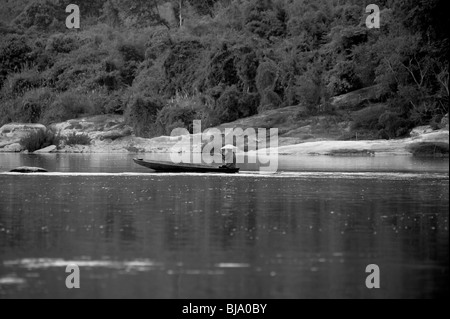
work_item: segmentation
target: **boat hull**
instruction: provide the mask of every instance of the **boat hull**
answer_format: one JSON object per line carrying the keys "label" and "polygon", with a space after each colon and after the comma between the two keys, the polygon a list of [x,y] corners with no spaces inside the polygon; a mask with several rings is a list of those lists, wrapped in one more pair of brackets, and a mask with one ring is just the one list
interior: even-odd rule
{"label": "boat hull", "polygon": [[222,168],[204,165],[187,164],[185,163],[177,164],[168,162],[152,161],[137,159],[132,159],[135,163],[142,166],[153,170],[159,172],[184,173],[221,173],[234,174],[239,172],[239,168],[232,169],[230,168]]}

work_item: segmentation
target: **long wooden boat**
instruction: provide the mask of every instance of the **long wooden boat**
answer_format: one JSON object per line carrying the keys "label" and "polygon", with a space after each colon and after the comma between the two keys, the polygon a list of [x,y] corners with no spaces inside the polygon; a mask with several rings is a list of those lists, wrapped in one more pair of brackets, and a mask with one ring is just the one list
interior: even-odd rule
{"label": "long wooden boat", "polygon": [[136,159],[136,158],[132,160],[137,164],[153,170],[159,172],[177,172],[200,173],[227,173],[231,174],[239,172],[239,168],[233,168],[235,169],[227,168],[223,168],[205,165],[194,164],[184,163],[177,164],[169,162],[155,161]]}

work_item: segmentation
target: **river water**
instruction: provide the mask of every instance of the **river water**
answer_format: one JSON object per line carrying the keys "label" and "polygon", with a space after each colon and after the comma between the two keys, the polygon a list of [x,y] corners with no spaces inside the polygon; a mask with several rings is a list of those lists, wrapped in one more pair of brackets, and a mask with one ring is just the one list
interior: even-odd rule
{"label": "river water", "polygon": [[[260,175],[247,165],[239,175],[203,174],[167,174],[155,173],[135,165],[129,155],[38,155],[0,154],[0,172],[24,165],[44,167],[52,173],[29,175],[0,173],[0,298],[337,298],[399,298],[440,297],[448,294],[449,264],[449,160],[423,160],[406,157],[343,158],[317,157],[280,158],[280,173]],[[77,264],[80,269],[80,289],[66,289],[66,265]],[[380,289],[368,289],[365,283],[368,264],[377,264],[380,270]]]}

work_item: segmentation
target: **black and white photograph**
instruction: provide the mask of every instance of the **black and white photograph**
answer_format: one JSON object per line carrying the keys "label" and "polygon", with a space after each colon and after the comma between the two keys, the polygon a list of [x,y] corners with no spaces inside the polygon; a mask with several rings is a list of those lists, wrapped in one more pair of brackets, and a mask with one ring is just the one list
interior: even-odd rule
{"label": "black and white photograph", "polygon": [[439,299],[449,297],[449,74],[448,1],[440,0],[0,0],[0,299],[132,299],[163,300],[170,303],[153,303],[169,317],[262,317],[279,313],[276,302],[309,299]]}

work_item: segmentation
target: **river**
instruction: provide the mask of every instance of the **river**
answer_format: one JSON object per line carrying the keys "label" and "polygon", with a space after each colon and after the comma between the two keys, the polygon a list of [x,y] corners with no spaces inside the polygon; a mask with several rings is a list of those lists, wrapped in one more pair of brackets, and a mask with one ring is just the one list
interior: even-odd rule
{"label": "river", "polygon": [[[440,297],[448,294],[449,264],[449,161],[403,157],[342,158],[326,157],[281,157],[279,173],[263,175],[246,165],[239,175],[205,174],[169,174],[153,173],[134,164],[129,155],[42,155],[0,154],[0,172],[24,165],[42,166],[52,173],[29,175],[0,173],[0,292],[0,298],[418,298]],[[80,269],[80,289],[66,289],[66,265],[77,264]],[[368,264],[377,264],[380,270],[380,289],[368,289],[365,283]]]}

